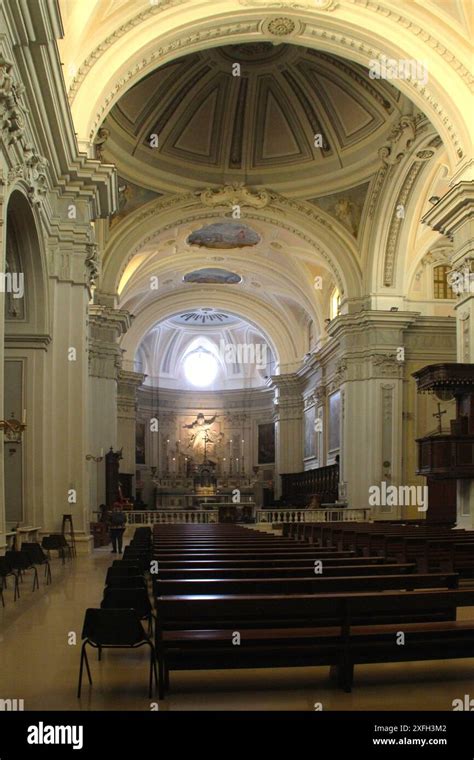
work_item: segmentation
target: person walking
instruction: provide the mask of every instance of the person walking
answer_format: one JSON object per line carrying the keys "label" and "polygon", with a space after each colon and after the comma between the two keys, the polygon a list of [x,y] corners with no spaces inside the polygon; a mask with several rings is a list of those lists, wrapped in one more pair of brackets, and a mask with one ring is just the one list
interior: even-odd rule
{"label": "person walking", "polygon": [[120,504],[114,503],[110,517],[110,526],[109,530],[112,543],[112,553],[122,553],[123,536],[127,519],[125,513],[123,512]]}

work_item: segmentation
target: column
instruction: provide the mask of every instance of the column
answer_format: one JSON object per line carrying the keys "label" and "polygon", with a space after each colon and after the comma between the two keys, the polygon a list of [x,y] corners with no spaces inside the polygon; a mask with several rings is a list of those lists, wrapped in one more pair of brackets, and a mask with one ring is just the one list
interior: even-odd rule
{"label": "column", "polygon": [[[404,368],[404,349],[404,331],[416,318],[416,314],[396,312],[362,311],[357,314],[345,315],[329,324],[328,331],[339,343],[339,358],[332,370],[327,369],[325,378],[328,398],[339,389],[341,396],[340,482],[347,485],[347,500],[350,507],[360,508],[369,506],[370,486],[380,486],[383,480],[389,485],[403,485],[402,452],[403,437],[402,424]],[[395,518],[409,516],[396,506],[386,510],[382,504],[372,508],[372,516],[378,518]],[[325,430],[331,425],[329,403],[326,407],[328,418],[325,422]]]}
{"label": "column", "polygon": [[95,458],[88,460],[87,468],[89,476],[89,509],[96,510],[99,504],[105,502],[105,459],[99,462],[93,460],[104,456],[110,447],[117,449],[117,383],[118,373],[122,363],[122,351],[117,343],[129,328],[131,321],[129,312],[97,304],[90,304],[88,309],[89,325],[89,374],[90,382],[89,405],[89,415],[88,456]]}
{"label": "column", "polygon": [[[6,533],[5,514],[4,477],[4,439],[3,432],[0,432],[0,555],[4,554],[6,544],[5,531]],[[5,272],[6,250],[6,206],[4,202],[5,183],[3,170],[0,165],[0,271]],[[4,362],[4,335],[5,321],[4,317],[5,311],[5,293],[0,291],[0,367],[3,368]],[[4,375],[3,370],[0,373],[0,415],[1,420],[5,418],[4,400]]]}
{"label": "column", "polygon": [[275,470],[275,496],[278,500],[281,495],[281,474],[303,471],[303,400],[300,376],[293,374],[283,375],[273,376],[272,381],[275,389],[274,410],[276,455]]}
{"label": "column", "polygon": [[122,472],[135,474],[136,466],[135,460],[137,399],[137,390],[143,382],[145,378],[144,374],[122,370],[118,372],[117,406],[117,444],[118,448],[123,448],[123,458],[120,464],[120,468]]}
{"label": "column", "polygon": [[[461,181],[453,186],[433,207],[424,217],[422,221],[451,240],[453,245],[451,260],[452,270],[450,277],[451,285],[457,296],[456,307],[457,355],[457,363],[474,363],[474,183],[466,181]],[[474,527],[474,480],[458,480],[457,505],[458,526],[470,528]]]}

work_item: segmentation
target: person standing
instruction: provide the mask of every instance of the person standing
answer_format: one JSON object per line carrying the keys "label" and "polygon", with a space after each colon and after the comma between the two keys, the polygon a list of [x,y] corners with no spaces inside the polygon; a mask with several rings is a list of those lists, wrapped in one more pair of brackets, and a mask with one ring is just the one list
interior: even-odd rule
{"label": "person standing", "polygon": [[116,502],[113,506],[110,518],[110,528],[109,528],[112,544],[112,553],[122,553],[123,535],[125,530],[126,516],[122,509],[121,504]]}

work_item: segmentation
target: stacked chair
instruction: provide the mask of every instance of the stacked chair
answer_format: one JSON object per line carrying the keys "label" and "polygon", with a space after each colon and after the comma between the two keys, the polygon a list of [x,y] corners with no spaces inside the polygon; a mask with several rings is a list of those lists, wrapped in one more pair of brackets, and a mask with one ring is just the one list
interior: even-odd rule
{"label": "stacked chair", "polygon": [[[88,645],[98,650],[98,659],[101,660],[102,649],[113,648],[133,649],[148,645],[150,652],[150,660],[148,694],[152,697],[153,687],[153,678],[158,683],[155,649],[152,637],[153,631],[154,612],[150,598],[149,575],[151,552],[151,529],[142,527],[136,529],[134,537],[129,546],[125,547],[123,559],[115,560],[107,570],[106,581],[101,607],[97,609],[90,608],[86,610],[82,634],[82,642],[77,697],[81,696],[83,670],[85,664],[89,682],[93,684],[86,649]],[[147,623],[147,630],[143,627],[143,623]]]}
{"label": "stacked chair", "polygon": [[50,564],[48,556],[44,553],[39,543],[28,543],[24,542],[19,550],[10,550],[6,552],[5,556],[0,557],[0,595],[2,606],[5,606],[4,596],[3,592],[7,587],[7,578],[12,577],[14,584],[14,601],[20,598],[20,585],[23,581],[24,574],[31,570],[33,574],[33,591],[39,588],[38,569],[39,566],[44,566],[46,584],[51,583],[52,578]]}

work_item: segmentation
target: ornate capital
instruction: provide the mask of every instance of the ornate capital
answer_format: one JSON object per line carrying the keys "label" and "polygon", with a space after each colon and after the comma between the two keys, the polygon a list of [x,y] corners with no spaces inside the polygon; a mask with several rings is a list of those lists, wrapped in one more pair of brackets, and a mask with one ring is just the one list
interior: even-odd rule
{"label": "ornate capital", "polygon": [[319,385],[316,389],[314,393],[314,397],[317,405],[319,405],[323,404],[326,398],[327,394],[327,390],[325,385]]}
{"label": "ornate capital", "polygon": [[380,354],[371,354],[372,365],[376,375],[383,377],[387,377],[399,379],[403,377],[403,363],[397,359],[396,354],[380,353]]}
{"label": "ornate capital", "polygon": [[33,204],[38,205],[46,194],[48,188],[47,177],[47,168],[49,164],[47,159],[37,153],[35,147],[29,146],[24,149],[25,157],[25,163],[18,165],[9,171],[8,178],[9,182],[12,182],[19,178],[24,180],[27,186],[28,196]]}

